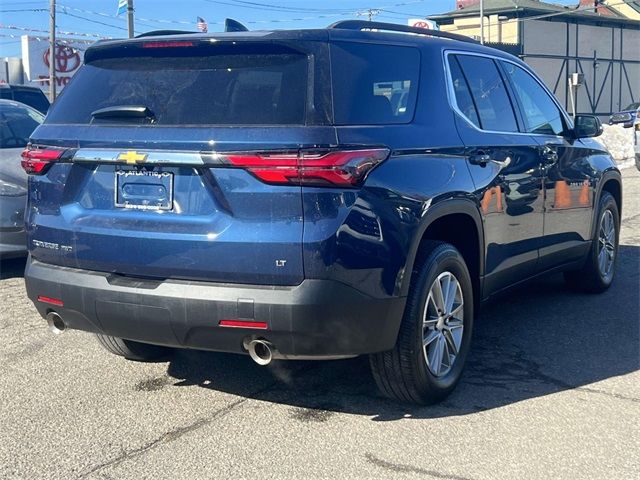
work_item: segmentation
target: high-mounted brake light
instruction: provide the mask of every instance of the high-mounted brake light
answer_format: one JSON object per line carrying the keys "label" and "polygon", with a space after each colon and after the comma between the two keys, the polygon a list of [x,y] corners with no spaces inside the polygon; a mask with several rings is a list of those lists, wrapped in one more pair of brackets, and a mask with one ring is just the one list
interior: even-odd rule
{"label": "high-mounted brake light", "polygon": [[38,175],[44,174],[52,164],[60,158],[65,151],[61,149],[33,149],[28,147],[23,151],[21,165],[27,174]]}
{"label": "high-mounted brake light", "polygon": [[142,48],[160,48],[189,47],[193,47],[194,43],[190,41],[155,41],[153,42],[145,42],[142,44]]}
{"label": "high-mounted brake light", "polygon": [[373,149],[329,151],[321,152],[303,151],[299,153],[232,153],[221,156],[221,160],[225,161],[234,166],[246,169],[265,183],[274,184],[280,184],[318,186],[338,186],[355,187],[360,185],[372,169],[387,158],[389,154],[389,150],[385,148]]}

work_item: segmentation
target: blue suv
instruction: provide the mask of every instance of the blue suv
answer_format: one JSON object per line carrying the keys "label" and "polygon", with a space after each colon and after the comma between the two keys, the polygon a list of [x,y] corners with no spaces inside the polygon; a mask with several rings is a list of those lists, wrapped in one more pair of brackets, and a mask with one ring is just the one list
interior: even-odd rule
{"label": "blue suv", "polygon": [[28,295],[54,332],[77,329],[95,333],[107,350],[133,360],[152,360],[176,347],[249,354],[260,365],[275,359],[334,359],[369,354],[373,374],[383,394],[406,402],[433,403],[449,395],[460,378],[470,348],[474,318],[481,302],[520,282],[550,271],[564,271],[569,285],[598,293],[608,288],[614,277],[620,222],[621,176],[607,151],[593,137],[602,132],[596,117],[579,116],[572,121],[532,70],[517,58],[452,34],[373,22],[347,21],[319,30],[164,35],[98,42],[86,51],[84,65],[55,103],[23,154],[23,166],[30,175],[26,223],[30,255],[25,274]]}

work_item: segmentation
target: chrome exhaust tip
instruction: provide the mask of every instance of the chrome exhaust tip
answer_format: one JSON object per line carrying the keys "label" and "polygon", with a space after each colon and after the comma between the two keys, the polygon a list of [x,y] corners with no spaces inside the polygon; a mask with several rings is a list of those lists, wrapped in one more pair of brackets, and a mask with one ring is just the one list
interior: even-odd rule
{"label": "chrome exhaust tip", "polygon": [[247,349],[251,358],[259,365],[266,366],[272,361],[273,357],[273,345],[267,341],[261,340],[252,340],[249,344]]}
{"label": "chrome exhaust tip", "polygon": [[49,312],[46,316],[46,320],[50,331],[55,334],[60,334],[64,332],[67,328],[64,322],[59,314],[55,312]]}

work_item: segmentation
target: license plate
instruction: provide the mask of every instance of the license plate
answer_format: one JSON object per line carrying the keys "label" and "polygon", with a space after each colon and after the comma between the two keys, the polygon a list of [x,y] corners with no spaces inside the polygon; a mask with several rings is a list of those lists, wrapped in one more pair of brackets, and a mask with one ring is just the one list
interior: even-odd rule
{"label": "license plate", "polygon": [[121,208],[144,210],[171,210],[173,207],[173,173],[167,172],[159,172],[143,169],[116,169],[115,182],[115,206]]}

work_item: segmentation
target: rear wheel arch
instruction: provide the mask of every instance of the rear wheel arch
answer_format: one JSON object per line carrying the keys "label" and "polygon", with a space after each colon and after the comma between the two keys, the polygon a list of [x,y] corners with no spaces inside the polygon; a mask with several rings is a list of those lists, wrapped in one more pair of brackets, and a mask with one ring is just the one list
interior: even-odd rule
{"label": "rear wheel arch", "polygon": [[596,191],[593,204],[594,205],[593,209],[591,231],[591,239],[595,233],[597,226],[598,204],[599,206],[600,199],[605,191],[612,195],[618,208],[619,220],[621,220],[622,214],[622,183],[620,171],[613,169],[604,172],[597,188]]}
{"label": "rear wheel arch", "polygon": [[616,202],[618,208],[618,212],[621,217],[622,201],[622,186],[620,181],[616,178],[609,178],[603,185],[600,193],[600,197],[604,191],[609,192],[613,197]]}
{"label": "rear wheel arch", "polygon": [[469,199],[453,199],[444,201],[433,206],[429,209],[415,235],[411,245],[405,270],[406,274],[402,287],[402,294],[407,295],[414,270],[422,260],[421,255],[426,251],[425,246],[429,241],[442,241],[452,245],[458,249],[467,264],[472,280],[475,300],[479,300],[481,293],[481,280],[484,270],[484,236],[482,218],[476,205]]}

